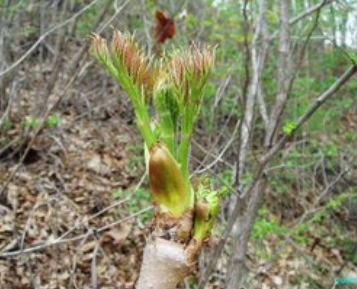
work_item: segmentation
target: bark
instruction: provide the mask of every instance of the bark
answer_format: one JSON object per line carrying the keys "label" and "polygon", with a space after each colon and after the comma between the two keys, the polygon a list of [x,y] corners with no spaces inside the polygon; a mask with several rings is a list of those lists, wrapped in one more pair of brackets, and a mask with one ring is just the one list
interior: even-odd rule
{"label": "bark", "polygon": [[287,100],[288,100],[289,82],[291,72],[289,70],[290,63],[291,59],[290,52],[290,40],[289,17],[290,3],[286,0],[280,0],[280,17],[279,40],[279,51],[277,69],[277,82],[278,80],[277,89],[277,96],[276,101],[271,113],[269,121],[269,125],[266,136],[265,141],[265,146],[270,147],[275,143],[281,120],[285,107]]}
{"label": "bark", "polygon": [[[6,17],[6,15],[4,12],[3,17],[0,17],[0,71],[4,70],[10,65],[11,61],[11,48],[12,38],[10,29],[10,25],[9,25],[11,21],[10,17]],[[9,101],[10,96],[8,96],[7,88],[11,87],[15,74],[15,70],[13,72],[0,77],[0,111],[2,115],[8,109]],[[5,12],[10,6],[10,1],[5,1],[3,8]]]}
{"label": "bark", "polygon": [[[251,137],[254,127],[253,122],[257,96],[261,87],[261,79],[262,71],[266,58],[266,54],[268,46],[263,38],[267,33],[266,28],[267,22],[266,15],[268,4],[267,0],[261,0],[259,7],[259,16],[257,25],[252,43],[251,52],[251,56],[252,74],[248,90],[244,117],[241,129],[241,135],[239,153],[239,161],[236,176],[235,185],[241,190],[242,179],[244,174],[246,162],[251,143]],[[252,215],[249,212],[247,213],[247,205],[251,196],[247,196],[239,200],[239,213],[232,234],[233,239],[232,248],[228,277],[229,280],[227,288],[231,289],[238,288],[236,284],[240,284],[244,273],[244,262],[248,240],[246,232],[247,214]],[[235,204],[238,200],[234,200],[231,204]],[[265,106],[262,99],[261,104]],[[232,211],[234,210],[232,205]]]}
{"label": "bark", "polygon": [[139,279],[136,288],[139,289],[174,289],[186,277],[191,273],[190,263],[186,254],[184,245],[183,245],[160,238],[151,238],[148,242],[144,250],[143,261]]}
{"label": "bark", "polygon": [[[234,289],[241,288],[244,280],[244,276],[246,276],[247,268],[245,264],[245,259],[248,249],[248,243],[250,235],[253,229],[255,218],[256,220],[257,213],[263,201],[263,197],[265,188],[266,180],[262,179],[263,180],[258,181],[252,193],[251,199],[248,206],[247,211],[243,214],[238,216],[236,224],[239,226],[237,231],[233,231],[233,238],[232,255],[230,267],[231,270],[228,272],[228,276],[227,289]],[[247,203],[242,200],[242,204],[244,205]]]}
{"label": "bark", "polygon": [[263,0],[260,4],[260,7],[258,23],[254,36],[252,43],[251,59],[252,65],[252,78],[250,82],[248,90],[248,94],[245,107],[245,111],[242,124],[241,131],[239,154],[239,159],[237,172],[237,176],[239,180],[237,183],[240,184],[243,175],[248,152],[250,148],[250,141],[253,129],[254,109],[255,107],[258,90],[260,83],[262,63],[262,54],[264,53],[258,50],[258,41],[261,37],[264,25],[266,25],[266,19],[267,1]]}

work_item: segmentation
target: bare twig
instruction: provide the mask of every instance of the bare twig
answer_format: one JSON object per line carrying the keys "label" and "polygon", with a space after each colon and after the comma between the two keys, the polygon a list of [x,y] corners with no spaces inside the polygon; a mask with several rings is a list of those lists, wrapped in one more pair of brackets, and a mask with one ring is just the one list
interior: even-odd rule
{"label": "bare twig", "polygon": [[205,165],[203,169],[194,171],[194,174],[199,174],[204,172],[211,168],[219,162],[226,162],[221,159],[227,150],[235,140],[238,129],[240,127],[240,123],[238,122],[237,122],[231,137],[227,142],[223,149],[221,149],[219,155],[214,157],[216,158],[209,164]]}
{"label": "bare twig", "polygon": [[146,5],[145,0],[140,0],[142,8],[143,9],[141,13],[142,13],[142,17],[144,25],[144,29],[146,38],[147,47],[152,47],[152,42],[151,38],[150,33],[149,21],[148,21]]}
{"label": "bare twig", "polygon": [[100,243],[98,240],[98,242],[95,246],[93,250],[92,256],[91,269],[91,279],[92,289],[97,289],[97,269],[96,271],[97,266],[96,263],[98,251],[100,247]]}
{"label": "bare twig", "polygon": [[[200,162],[201,166],[196,169],[193,173],[193,175],[197,174],[197,171],[200,170],[204,169],[204,165],[206,161],[210,156],[214,156],[214,154],[212,151],[217,149],[218,144],[224,134],[225,130],[228,126],[231,119],[234,113],[234,107],[232,107],[230,112],[228,116],[223,125],[220,126],[220,131],[218,135],[213,140],[213,135],[211,139],[210,137],[209,143],[211,144],[209,149],[205,151],[202,146],[201,146],[193,140],[193,144],[198,146],[201,150],[205,152],[206,154],[202,161]],[[238,119],[237,123],[241,121],[239,120]],[[220,149],[217,150],[220,151]]]}
{"label": "bare twig", "polygon": [[314,12],[319,10],[325,6],[332,3],[336,1],[337,0],[322,0],[322,1],[312,6],[305,11],[294,17],[290,19],[289,24],[292,25],[300,21],[314,13]]}
{"label": "bare twig", "polygon": [[72,232],[82,225],[87,223],[91,220],[120,205],[128,201],[137,192],[139,188],[142,184],[145,179],[147,174],[145,173],[142,177],[132,193],[123,199],[119,200],[120,201],[115,202],[109,206],[100,211],[95,214],[90,216],[89,218],[85,218],[78,224],[74,226],[69,230],[60,236],[56,241],[60,241],[66,237]]}
{"label": "bare twig", "polygon": [[[1,129],[2,125],[6,118],[7,119],[9,114],[11,110],[11,107],[15,97],[16,97],[17,93],[17,83],[15,80],[12,84],[9,100],[7,104],[7,106],[4,113],[3,114],[0,119],[0,127]],[[1,155],[1,151],[0,153]]]}
{"label": "bare twig", "polygon": [[242,11],[244,22],[243,21],[244,41],[244,47],[245,51],[244,56],[245,54],[244,63],[244,69],[245,77],[243,85],[242,94],[244,98],[246,98],[250,81],[250,71],[251,55],[251,51],[249,47],[249,43],[248,36],[251,32],[251,29],[249,25],[248,13],[247,12],[248,4],[249,0],[244,0],[243,8]]}
{"label": "bare twig", "polygon": [[[323,6],[322,4],[319,9],[317,11],[312,27],[309,32],[303,44],[299,50],[298,48],[297,57],[297,64],[295,65],[295,69],[290,69],[295,71],[293,72],[292,72],[290,77],[288,81],[288,92],[289,94],[293,86],[294,82],[296,78],[299,73],[302,66],[305,53],[309,43],[312,38],[313,33],[316,29],[318,26],[320,15],[321,10],[320,10]],[[326,3],[327,0],[322,1]]]}
{"label": "bare twig", "polygon": [[257,98],[259,110],[261,116],[265,126],[266,131],[267,130],[269,123],[269,119],[266,104],[264,100],[264,97],[262,85],[259,85],[258,90]]}
{"label": "bare twig", "polygon": [[[115,1],[114,6],[115,12],[98,30],[100,32],[101,32],[112,23],[112,22],[122,11],[127,5],[128,3],[129,5],[130,0],[126,0],[124,3],[119,6],[117,5],[117,1]],[[112,0],[108,1],[107,6],[105,9],[105,12],[110,5],[112,1],[110,1]],[[106,13],[103,13],[103,17],[105,14]]]}
{"label": "bare twig", "polygon": [[5,252],[0,254],[0,258],[4,258],[14,256],[30,253],[43,250],[50,247],[68,243],[78,241],[93,235],[96,233],[99,234],[104,232],[108,229],[116,226],[127,221],[136,217],[146,212],[151,211],[153,207],[150,206],[135,213],[127,217],[121,219],[110,224],[101,227],[95,230],[90,230],[83,234],[70,238],[52,241],[49,241],[45,243],[34,246],[21,250],[9,252]]}
{"label": "bare twig", "polygon": [[[313,207],[314,207],[320,203],[322,199],[326,197],[336,186],[343,178],[345,175],[351,171],[351,166],[352,165],[348,166],[337,175],[333,181],[328,184],[324,190],[320,193],[318,197],[314,202],[312,206]],[[308,210],[301,216],[295,226],[296,227],[297,227],[309,216],[314,213],[314,210]],[[352,164],[355,164],[356,154],[354,154],[352,158],[348,161]]]}
{"label": "bare twig", "polygon": [[[80,250],[76,250],[72,258],[72,266],[71,273],[70,284],[76,283],[75,282],[76,275],[75,273],[77,266]],[[96,232],[92,230],[89,230],[85,233],[87,234],[84,234],[82,239],[80,239],[80,243],[78,246],[79,248],[83,246],[90,237],[95,236],[95,234]],[[75,287],[77,287],[76,285]]]}
{"label": "bare twig", "polygon": [[[330,4],[336,1],[337,0],[323,0],[317,4],[312,6],[305,11],[294,17],[290,19],[289,24],[290,25],[294,25],[312,14],[317,11],[318,11],[322,8],[328,4]],[[269,40],[272,40],[278,36],[278,35],[276,32],[269,37]]]}
{"label": "bare twig", "polygon": [[[212,157],[213,161],[209,164],[205,164],[205,159],[201,161],[199,161],[200,166],[195,169],[191,175],[191,178],[196,175],[198,175],[212,168],[215,164],[220,163],[221,163],[228,167],[232,169],[234,169],[234,165],[230,163],[226,160],[222,158],[222,152],[218,155],[210,151],[194,140],[193,139],[191,143],[207,155],[204,157]],[[225,145],[223,149],[226,150],[232,142],[233,140],[231,141]]]}
{"label": "bare twig", "polygon": [[[82,9],[66,20],[53,27],[39,37],[37,41],[16,61],[10,66],[0,72],[0,77],[8,73],[19,65],[30,56],[33,51],[50,35],[59,29],[67,25],[76,19],[89,9],[99,1],[100,0],[94,0],[84,7]],[[125,4],[129,2],[128,0],[127,2],[123,4]]]}
{"label": "bare twig", "polygon": [[[50,78],[46,81],[46,86],[43,93],[43,100],[41,105],[39,105],[39,111],[41,111],[46,108],[49,97],[55,86],[60,70],[62,66],[62,55],[61,51],[62,47],[64,47],[66,43],[65,31],[64,30],[60,30],[56,38],[56,43],[55,54],[53,62],[51,69],[51,74]],[[67,7],[68,1],[64,1],[62,8],[62,11],[60,12],[60,16],[61,22],[64,18]],[[42,60],[41,63],[43,62]]]}

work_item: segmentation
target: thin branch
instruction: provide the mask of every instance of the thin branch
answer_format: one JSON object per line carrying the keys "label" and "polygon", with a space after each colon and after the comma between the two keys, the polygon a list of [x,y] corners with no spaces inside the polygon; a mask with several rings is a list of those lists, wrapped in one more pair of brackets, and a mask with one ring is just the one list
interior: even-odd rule
{"label": "thin branch", "polygon": [[60,236],[57,240],[58,241],[62,240],[72,232],[78,228],[82,225],[97,217],[114,208],[128,201],[138,190],[140,186],[141,186],[147,175],[147,173],[145,173],[142,177],[132,193],[123,199],[119,200],[120,201],[115,202],[109,206],[100,211],[93,215],[92,215],[88,218],[84,218],[81,222],[77,224]]}
{"label": "thin branch", "polygon": [[97,261],[96,263],[98,253],[100,246],[100,242],[98,241],[95,246],[93,250],[92,256],[91,269],[91,279],[92,289],[96,289],[98,288],[97,277]]}
{"label": "thin branch", "polygon": [[[322,199],[328,195],[337,185],[343,178],[345,175],[351,171],[351,166],[348,166],[338,174],[332,182],[326,186],[326,188],[322,191],[314,202],[312,206],[313,207],[314,207],[320,203]],[[301,223],[306,220],[307,217],[314,213],[315,210],[309,209],[311,210],[306,211],[299,219],[297,223],[293,227],[298,228]],[[355,163],[356,155],[356,153],[351,159],[351,163]]]}
{"label": "thin branch", "polygon": [[[57,30],[65,26],[75,20],[100,0],[94,0],[72,16],[65,21],[57,25],[50,29],[39,37],[37,41],[16,61],[10,66],[8,67],[4,70],[0,72],[0,77],[8,73],[18,66],[19,65],[30,56],[33,51],[50,35]],[[129,0],[127,0],[121,7],[122,10],[129,2]]]}
{"label": "thin branch", "polygon": [[129,216],[109,224],[101,227],[95,230],[89,230],[85,233],[71,238],[64,239],[51,241],[21,250],[9,252],[1,253],[0,258],[4,258],[9,257],[30,253],[42,250],[50,247],[68,243],[78,241],[96,234],[99,234],[104,232],[108,229],[116,226],[124,222],[134,218],[144,213],[152,210],[154,206],[150,206],[143,209]]}
{"label": "thin branch", "polygon": [[307,111],[307,112],[298,119],[297,124],[295,129],[297,130],[298,129],[314,114],[319,107],[323,104],[337,91],[357,72],[357,65],[353,65],[327,90],[323,93],[317,98],[315,100],[313,104]]}
{"label": "thin branch", "polygon": [[312,6],[305,11],[294,17],[290,19],[289,24],[292,25],[309,16],[315,12],[315,11],[319,10],[325,6],[332,3],[336,1],[337,0],[324,0]]}
{"label": "thin branch", "polygon": [[321,9],[317,10],[317,11],[315,19],[311,29],[310,30],[300,50],[299,48],[297,53],[298,57],[297,64],[289,80],[289,88],[288,90],[289,94],[292,89],[295,80],[302,66],[304,57],[308,44],[309,44],[312,37],[313,33],[316,29],[317,28],[319,23]]}
{"label": "thin branch", "polygon": [[[193,176],[202,174],[204,172],[213,167],[216,163],[221,163],[228,167],[232,169],[234,169],[234,165],[230,163],[226,160],[222,158],[223,154],[221,153],[218,155],[207,149],[203,146],[194,140],[192,140],[192,144],[205,154],[205,159],[203,160],[199,162],[199,166],[191,173],[190,178],[192,179]],[[208,164],[205,163],[205,160],[208,157],[214,158],[212,162]],[[224,151],[228,148],[226,144],[223,149]]]}
{"label": "thin branch", "polygon": [[[294,17],[290,19],[289,24],[289,25],[293,25],[304,19],[309,16],[315,12],[319,10],[328,4],[330,4],[336,1],[337,0],[324,0],[309,8],[305,11]],[[269,39],[270,41],[274,39],[279,34],[275,33],[269,37]]]}
{"label": "thin branch", "polygon": [[247,13],[247,10],[248,0],[245,0],[243,6],[243,10],[242,12],[244,20],[243,24],[244,38],[244,47],[245,51],[244,55],[246,56],[244,59],[244,69],[245,77],[242,92],[243,97],[246,98],[250,80],[250,72],[251,52],[249,46],[248,36],[250,33],[249,21]]}
{"label": "thin branch", "polygon": [[50,35],[57,30],[65,26],[70,23],[86,11],[99,1],[100,0],[94,0],[72,16],[65,21],[57,25],[50,29],[38,38],[38,40],[16,61],[10,66],[8,67],[4,70],[0,72],[0,77],[1,77],[12,70],[19,65],[30,56],[33,51]]}
{"label": "thin branch", "polygon": [[[203,169],[194,171],[194,174],[200,174],[208,170],[218,163],[219,162],[225,162],[222,158],[225,153],[229,147],[230,147],[233,142],[234,140],[235,142],[237,132],[240,125],[239,121],[237,122],[231,137],[227,142],[225,146],[220,151],[219,155],[214,157],[216,158],[209,164],[205,165]],[[212,153],[209,154],[213,155]]]}
{"label": "thin branch", "polygon": [[[3,123],[7,118],[8,120],[8,116],[10,113],[12,104],[14,101],[15,96],[17,96],[17,83],[18,82],[14,81],[11,86],[11,90],[10,95],[7,105],[7,106],[4,113],[3,114],[0,119],[0,126],[1,128]],[[1,110],[1,106],[0,108]],[[1,155],[1,151],[0,153]]]}

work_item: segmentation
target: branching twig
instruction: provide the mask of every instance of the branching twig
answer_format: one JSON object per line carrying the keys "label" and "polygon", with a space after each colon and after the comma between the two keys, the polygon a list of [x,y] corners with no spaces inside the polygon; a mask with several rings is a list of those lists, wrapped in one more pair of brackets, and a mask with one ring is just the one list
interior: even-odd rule
{"label": "branching twig", "polygon": [[319,10],[323,7],[336,1],[337,0],[322,0],[322,1],[312,6],[305,11],[294,17],[290,19],[289,24],[292,25],[300,21],[314,13],[314,12]]}
{"label": "branching twig", "polygon": [[[263,157],[249,185],[245,188],[244,192],[237,201],[228,221],[226,228],[218,244],[208,267],[202,279],[201,280],[198,288],[203,289],[207,283],[210,275],[216,266],[217,262],[223,251],[225,245],[232,230],[239,213],[239,206],[242,198],[250,194],[254,190],[264,174],[264,171],[267,165],[276,154],[282,149],[285,144],[291,137],[291,136],[284,135]],[[312,116],[321,105],[325,102],[340,88],[357,73],[357,66],[352,66],[327,90],[321,94],[304,114],[298,119],[295,130],[291,133],[293,134]],[[256,198],[260,197],[257,193]]]}
{"label": "branching twig", "polygon": [[[8,73],[19,65],[30,56],[33,51],[50,35],[59,29],[67,25],[80,16],[86,11],[99,1],[100,0],[94,0],[84,7],[79,11],[69,18],[63,22],[57,25],[50,29],[42,35],[39,38],[20,58],[11,65],[2,71],[0,73],[0,77],[1,77]],[[123,4],[125,5],[130,1],[127,1]]]}
{"label": "branching twig", "polygon": [[238,122],[237,122],[231,137],[227,142],[223,149],[221,149],[219,155],[214,157],[216,158],[209,164],[205,165],[203,169],[195,171],[194,174],[200,174],[206,171],[211,168],[219,162],[224,162],[222,159],[223,156],[227,150],[235,140],[238,129],[240,127],[240,123]]}
{"label": "branching twig", "polygon": [[140,186],[141,186],[147,175],[146,173],[145,173],[140,180],[133,192],[129,195],[123,199],[116,202],[107,207],[93,215],[92,215],[88,218],[86,218],[78,224],[77,224],[58,238],[57,239],[56,241],[59,241],[63,239],[80,226],[99,216],[112,209],[128,201],[138,190]]}

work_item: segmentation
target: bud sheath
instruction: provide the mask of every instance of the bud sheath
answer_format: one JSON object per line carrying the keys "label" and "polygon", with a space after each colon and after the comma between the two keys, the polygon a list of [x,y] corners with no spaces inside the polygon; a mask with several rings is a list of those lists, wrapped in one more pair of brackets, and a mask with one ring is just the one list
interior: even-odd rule
{"label": "bud sheath", "polygon": [[150,149],[149,170],[150,189],[154,203],[161,212],[170,213],[175,217],[179,217],[183,215],[185,211],[191,207],[191,201],[190,192],[186,190],[185,180],[178,164],[164,144],[159,143]]}

